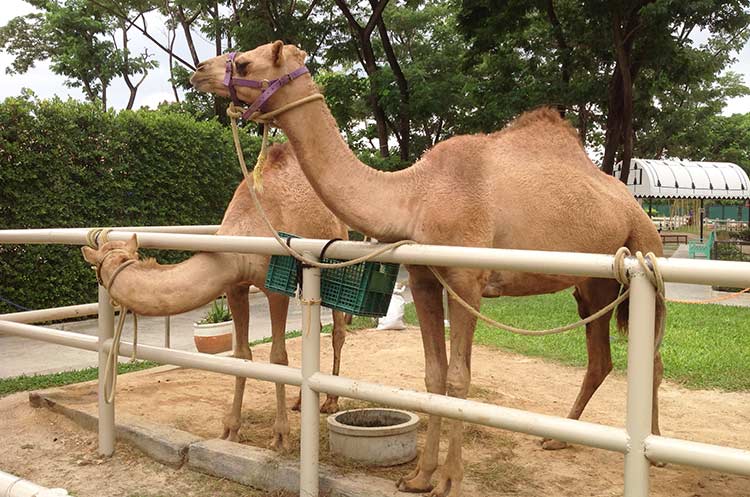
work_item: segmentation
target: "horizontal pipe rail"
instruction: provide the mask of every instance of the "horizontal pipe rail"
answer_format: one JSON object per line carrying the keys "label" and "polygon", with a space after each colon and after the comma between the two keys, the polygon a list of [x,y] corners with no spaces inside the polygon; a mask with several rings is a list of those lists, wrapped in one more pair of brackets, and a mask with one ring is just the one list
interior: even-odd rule
{"label": "horizontal pipe rail", "polygon": [[0,314],[0,320],[22,323],[32,323],[66,319],[85,316],[98,315],[98,303],[91,303],[89,304],[84,304],[45,309],[25,311],[5,314]]}
{"label": "horizontal pipe rail", "polygon": [[[139,344],[136,348],[136,358],[189,368],[197,369],[243,377],[298,386],[302,383],[301,374],[298,369],[280,365],[254,362],[248,360],[183,351]],[[0,321],[0,332],[37,340],[93,351],[98,351],[98,337],[20,323]],[[121,342],[119,356],[130,357],[133,349],[132,343]],[[107,353],[113,344],[111,339],[105,342],[103,346]]]}
{"label": "horizontal pipe rail", "polygon": [[[430,245],[408,245],[399,247],[373,259],[378,261],[420,265],[449,266],[608,278],[614,277],[613,255],[450,246]],[[287,255],[274,238],[160,233],[138,232],[140,246],[146,248]],[[750,286],[750,264],[745,262],[660,258],[659,265],[665,281],[685,283],[704,283],[740,287]],[[0,230],[0,243],[65,244],[81,245],[86,243],[87,229]],[[365,242],[342,242],[333,245],[325,252],[333,258],[352,259],[370,253],[381,244]],[[318,253],[328,241],[309,239],[293,239],[292,246],[299,251]],[[127,240],[137,231],[117,231],[108,235],[111,240]],[[628,258],[625,265],[629,268],[635,268],[639,265],[634,258]]]}
{"label": "horizontal pipe rail", "polygon": [[750,476],[750,451],[734,448],[652,435],[646,438],[645,445],[645,454],[651,461],[693,466],[713,470],[741,475]]}
{"label": "horizontal pipe rail", "polygon": [[64,497],[69,495],[66,490],[58,488],[54,489],[49,489],[36,484],[30,481],[2,471],[0,471],[0,497]]}
{"label": "horizontal pipe rail", "polygon": [[623,429],[586,422],[503,407],[464,399],[408,390],[400,388],[365,382],[325,374],[317,373],[308,379],[311,387],[318,392],[381,403],[398,408],[409,409],[487,426],[585,445],[622,453],[626,453],[628,449],[627,435]]}

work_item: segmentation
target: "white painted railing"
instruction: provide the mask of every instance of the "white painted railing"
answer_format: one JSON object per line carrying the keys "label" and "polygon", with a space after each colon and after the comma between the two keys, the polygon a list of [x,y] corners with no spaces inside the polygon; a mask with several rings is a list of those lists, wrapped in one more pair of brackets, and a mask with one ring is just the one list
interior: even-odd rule
{"label": "white painted railing", "polygon": [[[328,393],[380,403],[509,430],[586,445],[625,454],[625,496],[644,497],[649,493],[649,461],[689,465],[750,476],[750,451],[651,435],[652,369],[638,366],[653,363],[655,291],[635,259],[629,258],[625,261],[631,283],[628,359],[627,419],[625,429],[517,410],[479,402],[414,391],[319,373],[319,290],[320,274],[317,268],[304,268],[303,311],[303,369],[141,345],[137,347],[137,358],[302,387],[302,409],[300,463],[300,488],[302,497],[318,496],[318,398],[320,393]],[[498,269],[607,278],[614,278],[614,257],[609,255],[420,245],[406,245],[377,257],[380,261],[414,264]],[[140,246],[150,248],[287,255],[273,238],[215,236],[152,232],[137,228]],[[675,259],[658,259],[664,281],[750,287],[750,263]],[[26,337],[89,350],[98,350],[102,361],[112,346],[113,312],[106,290],[99,288],[99,339],[0,319],[0,331]],[[0,230],[0,243],[85,244],[87,229]],[[114,450],[114,406],[100,402],[99,451],[110,456]],[[375,244],[359,242],[339,242],[329,247],[327,253],[331,258],[350,259],[369,253]],[[318,255],[326,240],[293,239],[294,249]],[[109,234],[111,240],[128,240],[133,232],[126,229]],[[133,345],[123,342],[119,354],[129,357]],[[100,362],[100,391],[103,385],[104,362]]]}

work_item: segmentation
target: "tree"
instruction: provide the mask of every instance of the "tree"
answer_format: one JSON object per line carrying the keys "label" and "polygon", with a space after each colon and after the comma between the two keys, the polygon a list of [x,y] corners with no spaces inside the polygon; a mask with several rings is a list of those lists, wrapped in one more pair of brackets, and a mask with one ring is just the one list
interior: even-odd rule
{"label": "tree", "polygon": [[[556,83],[549,86],[549,94],[563,111],[576,102],[580,130],[588,131],[592,128],[590,120],[593,116],[605,133],[602,169],[610,174],[618,155],[625,167],[622,180],[626,181],[636,133],[634,117],[636,106],[640,109],[656,103],[653,92],[659,85],[638,84],[640,78],[677,82],[685,69],[675,62],[702,52],[714,61],[710,66],[714,81],[731,60],[731,56],[747,39],[745,28],[749,19],[746,0],[725,1],[629,0],[607,2],[560,0],[539,0],[528,2],[517,0],[465,0],[460,13],[461,29],[472,43],[474,53],[492,57],[494,52],[504,54],[515,49],[527,50],[519,56],[521,70],[532,71],[535,83],[551,83],[550,76]],[[700,29],[709,33],[709,44],[695,47],[690,36]],[[692,87],[707,79],[707,73],[693,72]],[[532,45],[522,43],[523,38],[535,40]],[[595,143],[599,138],[583,135]],[[602,94],[602,82],[606,82],[606,91]],[[499,33],[494,41],[492,33]]]}
{"label": "tree", "polygon": [[[100,101],[106,109],[108,88],[114,78],[122,77],[130,90],[128,108],[132,108],[137,90],[150,69],[157,66],[147,51],[135,56],[128,50],[128,29],[92,4],[84,0],[69,0],[63,3],[58,0],[27,0],[42,12],[14,18],[0,29],[0,47],[16,57],[13,63],[6,71],[10,73],[24,73],[39,60],[50,60],[52,71],[68,78],[66,84],[71,87],[82,88],[89,101]],[[131,77],[141,74],[140,81],[134,83]]]}

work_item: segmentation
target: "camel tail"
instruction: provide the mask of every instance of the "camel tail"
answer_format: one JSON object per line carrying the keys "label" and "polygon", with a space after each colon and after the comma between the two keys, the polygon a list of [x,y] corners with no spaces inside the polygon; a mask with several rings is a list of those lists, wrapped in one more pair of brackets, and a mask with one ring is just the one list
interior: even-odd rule
{"label": "camel tail", "polygon": [[[655,312],[655,338],[656,348],[658,349],[662,341],[664,334],[667,314],[665,302],[662,298],[657,296]],[[628,335],[629,315],[629,299],[627,299],[618,306],[616,313],[616,320],[618,332],[626,336]]]}
{"label": "camel tail", "polygon": [[[663,248],[661,240],[658,234],[649,220],[645,233],[640,233],[638,237],[631,236],[626,245],[632,253],[639,251],[644,253],[652,252],[658,256],[663,256]],[[655,310],[655,337],[656,349],[657,351],[663,339],[665,328],[667,311],[664,299],[657,295]],[[618,307],[616,311],[616,319],[618,332],[624,335],[628,334],[629,314],[629,299],[625,299]]]}

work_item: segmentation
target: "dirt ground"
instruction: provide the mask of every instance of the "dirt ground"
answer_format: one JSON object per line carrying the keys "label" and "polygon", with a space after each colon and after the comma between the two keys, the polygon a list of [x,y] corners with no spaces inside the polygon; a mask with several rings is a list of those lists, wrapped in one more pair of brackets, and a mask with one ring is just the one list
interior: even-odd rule
{"label": "dirt ground", "polygon": [[[107,495],[113,497],[230,496],[267,496],[231,483],[182,470],[173,470],[147,460],[136,450],[119,443],[114,459],[96,459],[96,435],[79,429],[61,416],[30,408],[23,394],[0,399],[0,431],[5,449],[0,452],[0,468],[45,485],[64,486],[80,497]],[[500,496],[622,496],[623,476],[623,455],[577,445],[554,453],[542,450],[536,437],[467,425],[464,449],[467,484],[465,495]],[[222,415],[232,399],[233,378],[197,371],[165,368],[122,376],[118,382],[117,410],[182,429],[206,438],[220,435]],[[469,398],[547,414],[566,415],[578,389],[584,370],[477,346],[472,357],[473,383]],[[686,389],[666,382],[661,389],[661,426],[665,436],[750,449],[750,394]],[[360,330],[349,335],[343,352],[342,375],[423,391],[424,360],[418,330],[400,331]],[[750,496],[750,478],[672,465],[651,469],[652,497],[727,497]],[[275,398],[273,385],[249,380],[243,410],[242,443],[264,446],[270,441]],[[584,420],[616,426],[624,426],[626,381],[622,375],[613,374],[603,384],[584,413]],[[95,412],[95,387],[88,383],[65,388],[78,407]],[[329,456],[323,429],[321,460],[337,465],[342,472],[361,470]],[[400,467],[369,472],[393,480],[413,467],[414,462]],[[300,364],[300,339],[287,342],[291,364]],[[290,413],[294,449],[298,447],[299,413]],[[255,360],[268,361],[269,344],[254,348]],[[331,357],[325,338],[321,362],[324,370],[330,365]],[[341,408],[359,407],[364,403],[342,399]],[[297,388],[286,389],[289,406],[297,396]],[[422,422],[420,438],[425,436]],[[295,451],[283,457],[295,457]]]}

